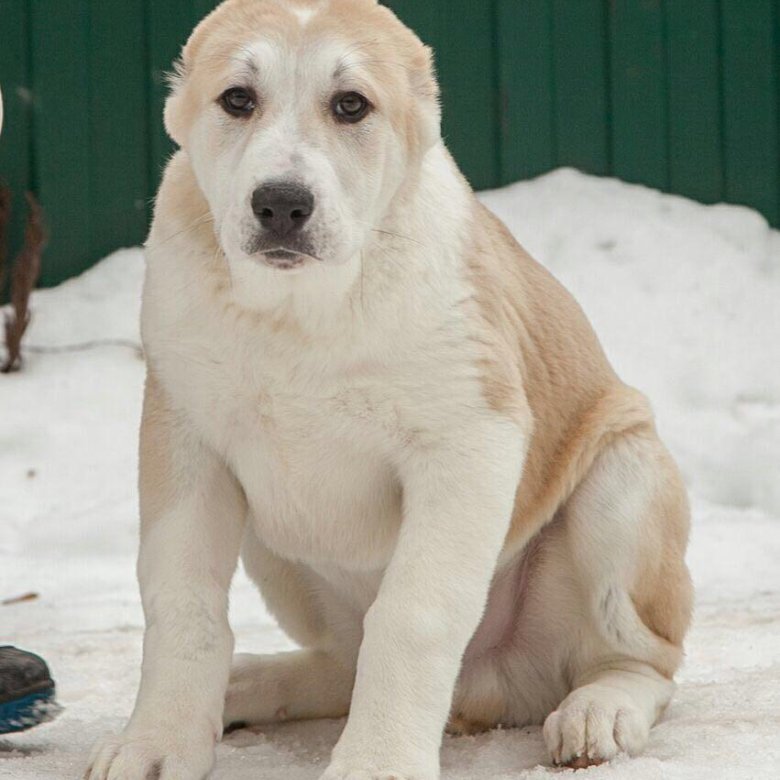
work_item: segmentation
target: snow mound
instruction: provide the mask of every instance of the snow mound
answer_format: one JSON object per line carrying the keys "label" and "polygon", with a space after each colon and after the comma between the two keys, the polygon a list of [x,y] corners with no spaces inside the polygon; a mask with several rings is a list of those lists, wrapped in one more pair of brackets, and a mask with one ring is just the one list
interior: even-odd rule
{"label": "snow mound", "polygon": [[[736,206],[707,207],[640,187],[563,170],[482,196],[522,241],[579,298],[623,379],[645,391],[654,403],[662,433],[680,463],[693,494],[694,524],[689,560],[697,588],[696,616],[677,695],[643,756],[591,769],[577,776],[610,780],[750,780],[776,778],[780,761],[780,433],[780,239],[757,214]],[[131,709],[138,680],[143,622],[134,576],[136,536],[136,446],[144,368],[136,349],[143,262],[139,249],[118,252],[76,280],[35,294],[30,345],[53,346],[113,338],[113,345],[77,352],[28,354],[24,373],[0,377],[0,599],[35,590],[40,598],[0,607],[0,638],[42,654],[50,664],[65,711],[55,722],[0,741],[0,779],[33,780],[81,776],[91,746],[102,734],[120,729]],[[234,732],[220,745],[215,780],[317,780],[343,723],[324,721]],[[537,780],[565,775],[548,767],[539,727],[444,740],[442,780]],[[274,652],[291,647],[242,574],[231,591],[231,616],[239,652]]]}
{"label": "snow mound", "polygon": [[610,179],[598,179],[565,169],[485,195],[482,200],[505,221],[517,238],[565,284],[585,309],[622,379],[647,393],[656,409],[660,431],[679,462],[690,487],[712,501],[739,506],[759,506],[780,515],[780,237],[759,214],[746,208],[722,205],[707,207],[682,198]]}

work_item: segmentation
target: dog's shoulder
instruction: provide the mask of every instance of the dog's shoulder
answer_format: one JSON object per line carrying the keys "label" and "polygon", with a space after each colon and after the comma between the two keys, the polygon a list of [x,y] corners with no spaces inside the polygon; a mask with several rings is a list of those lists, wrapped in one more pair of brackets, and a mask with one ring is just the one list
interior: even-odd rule
{"label": "dog's shoulder", "polygon": [[486,341],[485,356],[485,386],[492,403],[499,409],[512,403],[513,387],[522,386],[537,420],[550,415],[564,416],[582,403],[590,404],[618,381],[584,312],[569,292],[518,243],[503,223],[485,207],[475,200],[470,244],[465,253],[466,272],[473,286],[476,304],[475,317]]}
{"label": "dog's shoulder", "polygon": [[578,482],[604,445],[627,430],[653,426],[652,411],[643,395],[619,380],[586,316],[572,295],[520,246],[503,223],[486,208],[475,201],[471,244],[465,258],[477,305],[474,316],[484,348],[481,362],[483,391],[491,407],[507,416],[530,418],[532,434],[515,518],[516,534],[539,526],[548,520]]}

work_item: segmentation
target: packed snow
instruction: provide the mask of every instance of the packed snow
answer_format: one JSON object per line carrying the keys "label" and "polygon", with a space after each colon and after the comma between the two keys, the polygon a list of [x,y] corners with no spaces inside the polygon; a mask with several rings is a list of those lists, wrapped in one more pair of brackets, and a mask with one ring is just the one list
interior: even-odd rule
{"label": "packed snow", "polygon": [[[694,519],[689,559],[697,588],[696,614],[676,695],[643,756],[587,770],[582,777],[639,780],[749,780],[780,777],[780,314],[780,238],[755,211],[733,206],[705,206],[637,186],[563,170],[482,196],[522,241],[579,298],[622,377],[645,391],[655,403],[660,430],[681,464],[693,497]],[[116,338],[116,345],[58,353],[28,352],[23,373],[0,377],[0,601],[34,591],[40,597],[0,607],[0,640],[40,653],[50,662],[65,710],[57,721],[16,736],[0,737],[0,778],[78,778],[94,740],[121,727],[131,709],[138,680],[143,622],[134,575],[136,536],[136,443],[144,368],[138,342],[138,311],[144,259],[137,248],[116,253],[79,278],[35,294],[30,346],[55,346]],[[219,746],[216,780],[316,780],[344,723],[323,720],[234,732]],[[542,778],[560,774],[549,766],[538,726],[444,740],[443,780]],[[233,587],[231,613],[239,651],[275,652],[292,646],[263,608],[252,586],[240,572]]]}

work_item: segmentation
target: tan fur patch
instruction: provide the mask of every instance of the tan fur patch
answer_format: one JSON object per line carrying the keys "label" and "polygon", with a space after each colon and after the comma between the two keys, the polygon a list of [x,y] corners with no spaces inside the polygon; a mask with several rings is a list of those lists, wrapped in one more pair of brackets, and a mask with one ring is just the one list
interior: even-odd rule
{"label": "tan fur patch", "polygon": [[454,714],[450,719],[445,729],[446,733],[452,736],[471,736],[487,732],[495,728],[497,724],[489,722],[470,720]]}
{"label": "tan fur patch", "polygon": [[167,403],[162,390],[151,369],[147,374],[140,438],[139,486],[140,515],[142,524],[162,515],[165,509],[173,505],[175,498],[171,488],[175,483],[173,472],[174,466],[172,451],[170,444],[171,432],[170,428],[171,422]]}
{"label": "tan fur patch", "polygon": [[530,446],[504,553],[508,559],[524,546],[563,506],[603,450],[620,437],[638,434],[653,442],[668,482],[662,503],[649,523],[645,568],[639,573],[632,597],[641,620],[668,645],[670,663],[660,665],[658,670],[670,677],[680,660],[679,648],[691,618],[692,588],[683,557],[688,535],[688,513],[685,490],[676,467],[657,439],[652,411],[644,395],[622,383],[612,369],[586,317],[569,293],[520,247],[503,224],[482,206],[476,203],[472,233],[474,237],[468,258],[470,276],[476,291],[477,340],[482,349],[481,368],[485,399],[491,407],[517,421],[530,434]]}
{"label": "tan fur patch", "polygon": [[518,549],[549,520],[570,495],[599,453],[614,437],[637,427],[652,427],[652,413],[643,395],[621,383],[612,369],[586,317],[571,295],[540,265],[521,248],[503,224],[480,204],[475,204],[473,242],[468,257],[470,276],[475,288],[484,394],[490,407],[516,420],[532,436],[524,474],[519,490],[508,545],[513,550]]}

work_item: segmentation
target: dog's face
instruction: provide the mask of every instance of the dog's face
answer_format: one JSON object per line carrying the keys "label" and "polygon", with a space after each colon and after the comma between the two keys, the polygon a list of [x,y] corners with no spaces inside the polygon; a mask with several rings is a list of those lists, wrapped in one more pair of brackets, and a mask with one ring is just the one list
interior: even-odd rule
{"label": "dog's face", "polygon": [[186,150],[213,215],[217,237],[231,266],[283,269],[287,272],[314,264],[344,264],[357,257],[404,181],[415,175],[425,152],[439,139],[438,91],[432,71],[430,51],[377,0],[227,0],[197,28],[185,49],[166,109],[166,125],[174,140]]}

